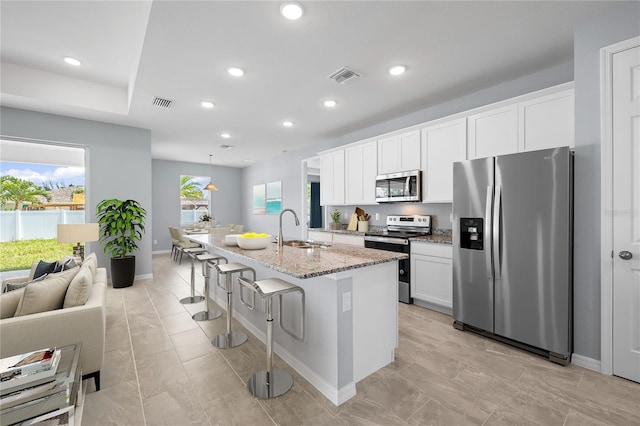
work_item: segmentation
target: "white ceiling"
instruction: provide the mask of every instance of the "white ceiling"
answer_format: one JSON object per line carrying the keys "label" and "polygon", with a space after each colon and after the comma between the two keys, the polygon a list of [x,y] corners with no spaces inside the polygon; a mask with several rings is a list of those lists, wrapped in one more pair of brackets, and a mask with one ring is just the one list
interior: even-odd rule
{"label": "white ceiling", "polygon": [[[244,168],[249,161],[267,159],[333,138],[475,91],[566,62],[573,59],[573,24],[612,5],[610,1],[443,2],[413,1],[302,1],[306,13],[298,21],[288,21],[279,14],[279,1],[0,1],[1,105],[151,129],[153,158],[205,163],[213,153],[213,163]],[[348,85],[339,85],[326,77],[345,65],[363,75]],[[386,71],[393,64],[407,65],[407,73],[393,78]],[[174,101],[168,110],[151,105],[155,95]],[[246,70],[243,78],[230,77],[225,70],[232,65]],[[61,59],[70,55],[83,61],[82,67],[69,67]],[[339,101],[336,107],[328,110],[321,102],[330,98]],[[200,101],[209,99],[217,105],[211,110],[202,109]],[[280,123],[287,118],[296,124],[286,129]],[[219,137],[223,130],[232,134],[231,140]],[[234,145],[232,150],[221,149],[222,144]]]}

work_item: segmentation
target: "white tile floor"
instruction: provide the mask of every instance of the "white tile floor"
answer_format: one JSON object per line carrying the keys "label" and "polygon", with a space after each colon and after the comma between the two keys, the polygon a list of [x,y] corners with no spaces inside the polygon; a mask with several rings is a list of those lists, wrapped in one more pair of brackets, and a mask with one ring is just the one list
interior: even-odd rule
{"label": "white tile floor", "polygon": [[[572,365],[561,367],[536,356],[469,333],[454,330],[450,317],[412,305],[400,304],[400,342],[395,362],[358,383],[356,397],[339,407],[334,406],[306,381],[278,359],[278,364],[294,373],[294,386],[288,394],[273,400],[256,400],[246,392],[245,382],[252,372],[264,368],[265,346],[250,333],[248,343],[236,348],[220,350],[210,345],[210,339],[225,329],[225,317],[206,322],[194,322],[190,315],[203,309],[204,303],[183,306],[177,300],[189,294],[189,269],[187,261],[180,267],[165,254],[154,257],[154,279],[137,282],[130,288],[108,290],[107,346],[102,374],[102,391],[96,392],[89,381],[82,425],[182,425],[191,424],[214,425],[374,425],[478,424],[484,425],[640,425],[640,384],[606,376]],[[245,330],[236,322],[233,327]]]}

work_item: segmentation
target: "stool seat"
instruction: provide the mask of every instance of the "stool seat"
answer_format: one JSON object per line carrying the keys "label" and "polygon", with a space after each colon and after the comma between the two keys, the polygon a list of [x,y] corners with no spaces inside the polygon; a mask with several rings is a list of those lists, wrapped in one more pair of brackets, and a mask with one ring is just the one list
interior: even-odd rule
{"label": "stool seat", "polygon": [[260,280],[254,282],[257,291],[259,295],[264,296],[271,296],[279,294],[283,294],[292,291],[299,291],[299,287],[283,280],[278,278],[270,278],[266,279]]}
{"label": "stool seat", "polygon": [[228,264],[224,264],[216,265],[216,268],[219,273],[224,274],[245,271],[252,270],[252,268],[240,263],[226,263]]}
{"label": "stool seat", "polygon": [[[279,278],[271,278],[255,281],[240,277],[237,282],[242,286],[252,290],[266,301],[266,332],[267,364],[266,369],[254,373],[247,382],[247,390],[255,397],[263,399],[275,398],[288,392],[293,384],[293,378],[289,372],[273,367],[273,297],[278,296],[279,305],[278,314],[278,323],[282,331],[300,341],[304,340],[305,320],[305,293],[302,288]],[[301,305],[300,326],[300,335],[284,327],[282,319],[283,305],[283,295],[291,292],[299,292]],[[241,301],[251,308],[253,307],[244,302],[241,297]]]}
{"label": "stool seat", "polygon": [[219,275],[225,275],[225,289],[227,293],[227,323],[226,332],[218,335],[212,340],[212,345],[218,348],[224,349],[239,346],[247,341],[247,335],[240,331],[232,331],[233,302],[232,275],[238,272],[242,278],[244,272],[250,272],[255,281],[255,270],[241,263],[229,263],[221,264],[218,262],[214,266]]}
{"label": "stool seat", "polygon": [[185,304],[191,304],[198,303],[206,299],[202,296],[195,296],[195,260],[199,254],[205,253],[206,249],[202,247],[193,247],[189,248],[184,248],[180,251],[187,254],[191,261],[191,277],[190,281],[191,287],[191,295],[180,300],[180,303]]}
{"label": "stool seat", "polygon": [[[210,277],[211,279],[210,268],[223,261],[228,263],[228,261],[225,257],[215,254],[205,252],[205,253],[195,255],[197,259],[202,262],[202,272],[205,283],[204,287],[205,301],[205,310],[200,312],[195,313],[192,317],[195,321],[209,321],[218,318],[223,315],[221,311],[214,309],[210,309],[210,299],[209,295],[210,291]],[[216,281],[218,286],[219,275],[216,273]]]}

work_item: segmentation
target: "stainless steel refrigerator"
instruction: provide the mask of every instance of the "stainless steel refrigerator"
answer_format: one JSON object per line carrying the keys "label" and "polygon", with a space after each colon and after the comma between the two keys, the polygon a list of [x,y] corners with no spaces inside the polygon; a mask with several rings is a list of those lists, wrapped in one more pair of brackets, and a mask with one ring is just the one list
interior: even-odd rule
{"label": "stainless steel refrigerator", "polygon": [[573,157],[568,147],[563,147],[473,160],[454,163],[453,232],[453,307],[454,327],[477,332],[540,354],[557,363],[569,363],[572,350],[572,239]]}

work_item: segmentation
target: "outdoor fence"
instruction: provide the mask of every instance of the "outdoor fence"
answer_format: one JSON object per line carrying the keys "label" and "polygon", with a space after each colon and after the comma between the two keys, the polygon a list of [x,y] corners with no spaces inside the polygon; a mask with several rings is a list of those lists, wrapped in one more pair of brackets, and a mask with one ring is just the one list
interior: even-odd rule
{"label": "outdoor fence", "polygon": [[85,223],[85,211],[74,211],[73,210],[46,210],[24,211],[19,210],[11,211],[0,211],[0,242],[35,239],[51,239],[57,237],[57,224],[66,224]]}

